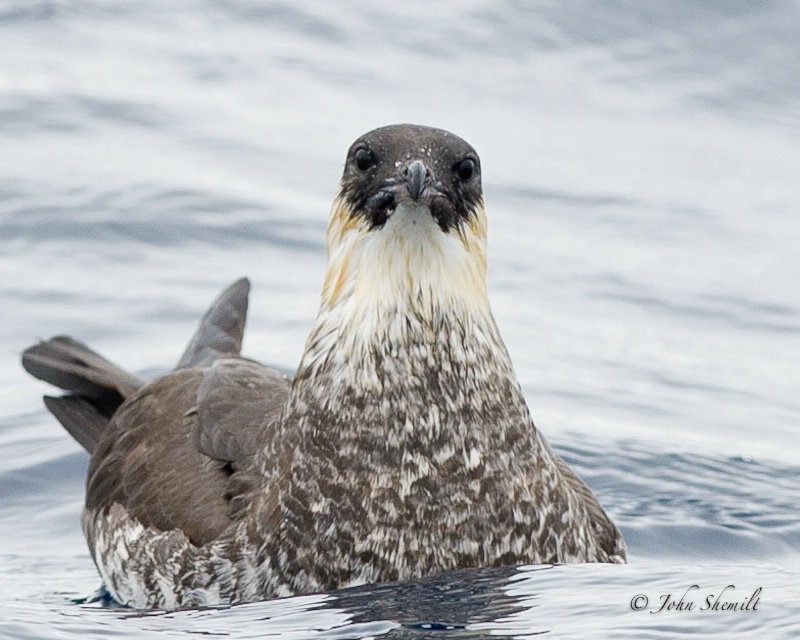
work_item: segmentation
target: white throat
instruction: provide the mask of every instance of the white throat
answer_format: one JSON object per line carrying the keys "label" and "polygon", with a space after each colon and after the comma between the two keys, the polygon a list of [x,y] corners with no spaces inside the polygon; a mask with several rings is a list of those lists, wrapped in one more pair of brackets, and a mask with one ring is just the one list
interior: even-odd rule
{"label": "white throat", "polygon": [[409,201],[401,202],[382,228],[370,229],[366,220],[354,217],[349,209],[338,199],[334,207],[328,231],[328,264],[319,314],[306,346],[306,352],[300,365],[302,369],[325,357],[335,344],[338,349],[353,353],[388,339],[402,339],[406,317],[412,317],[426,325],[439,325],[445,316],[456,317],[466,323],[489,324],[494,329],[486,288],[486,224],[482,206],[474,219],[446,233],[441,229],[427,207]]}

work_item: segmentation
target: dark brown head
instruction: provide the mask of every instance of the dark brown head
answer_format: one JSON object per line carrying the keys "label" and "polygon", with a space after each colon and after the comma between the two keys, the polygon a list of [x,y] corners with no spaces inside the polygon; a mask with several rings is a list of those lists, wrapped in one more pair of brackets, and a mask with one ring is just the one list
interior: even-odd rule
{"label": "dark brown head", "polygon": [[426,206],[440,228],[446,233],[470,220],[482,202],[481,173],[479,155],[466,141],[444,130],[416,125],[403,124],[379,128],[360,137],[349,149],[341,185],[340,198],[353,214],[365,218],[373,228],[381,228],[402,202],[407,201]]}

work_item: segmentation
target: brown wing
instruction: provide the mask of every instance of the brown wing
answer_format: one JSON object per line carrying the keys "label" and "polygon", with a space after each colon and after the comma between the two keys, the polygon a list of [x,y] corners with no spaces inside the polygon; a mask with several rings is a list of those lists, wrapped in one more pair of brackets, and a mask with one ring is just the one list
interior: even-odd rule
{"label": "brown wing", "polygon": [[243,359],[224,359],[207,368],[182,368],[149,384],[122,405],[93,453],[87,483],[86,507],[90,510],[103,510],[117,502],[142,524],[163,530],[180,529],[198,547],[217,538],[247,509],[249,493],[259,485],[254,466],[255,455],[265,442],[272,422],[281,412],[288,396],[289,382],[287,378],[259,364]]}
{"label": "brown wing", "polygon": [[219,359],[206,372],[198,390],[197,401],[197,427],[195,431],[195,445],[202,453],[217,460],[230,463],[238,470],[247,468],[256,452],[266,444],[267,430],[279,417],[288,398],[290,382],[286,376],[256,362],[240,358]]}
{"label": "brown wing", "polygon": [[87,481],[86,509],[94,513],[118,504],[143,525],[167,531],[181,529],[194,545],[202,545],[217,538],[248,510],[251,493],[261,485],[254,458],[263,447],[288,398],[289,380],[275,371],[239,357],[248,304],[249,282],[243,278],[230,285],[219,295],[202,318],[175,371],[147,385],[71,338],[57,337],[27,349],[23,356],[23,366],[34,375],[72,393],[47,400],[47,405],[67,429],[92,455]]}
{"label": "brown wing", "polygon": [[239,355],[246,322],[250,284],[248,278],[241,278],[222,291],[202,317],[198,327],[177,365],[177,369],[194,366],[208,365],[220,358]]}
{"label": "brown wing", "polygon": [[243,278],[225,289],[206,312],[175,371],[141,388],[121,405],[95,447],[88,472],[86,506],[89,511],[107,510],[116,502],[143,525],[167,531],[178,528],[198,547],[221,536],[234,520],[246,513],[251,493],[261,485],[255,466],[255,455],[263,446],[288,397],[289,380],[271,369],[238,357],[246,319],[249,282]]}
{"label": "brown wing", "polygon": [[253,492],[260,489],[262,480],[256,459],[270,439],[288,399],[291,381],[283,374],[246,359],[218,359],[207,372],[199,388],[197,410],[189,413],[196,421],[194,430],[195,446],[203,454],[226,465],[225,469],[232,473],[226,485],[225,497],[228,502],[228,517],[233,520],[242,516],[248,509]]}

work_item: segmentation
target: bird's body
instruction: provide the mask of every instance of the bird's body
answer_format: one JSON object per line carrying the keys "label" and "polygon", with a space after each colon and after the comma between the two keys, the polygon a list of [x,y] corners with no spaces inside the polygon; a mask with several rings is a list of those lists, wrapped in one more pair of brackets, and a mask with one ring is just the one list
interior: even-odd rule
{"label": "bird's body", "polygon": [[[88,428],[67,424],[93,411],[112,415],[108,429],[99,424],[86,436],[92,453],[83,523],[89,546],[106,586],[119,601],[139,607],[179,607],[250,600],[330,589],[366,582],[411,579],[454,568],[554,562],[625,562],[623,538],[590,491],[553,452],[535,428],[489,306],[485,282],[486,223],[477,154],[465,141],[440,130],[403,125],[372,131],[352,145],[327,233],[329,260],[319,313],[294,380],[239,356],[247,291],[242,281],[227,291],[207,313],[178,370],[130,393],[136,382],[109,384],[119,372],[110,365],[92,380],[101,387],[122,388],[123,406],[83,393],[89,406],[60,418],[72,432]],[[60,345],[43,342],[26,353],[31,372],[81,395],[46,351]],[[91,360],[71,341],[70,362]],[[42,375],[47,365],[61,374]]]}

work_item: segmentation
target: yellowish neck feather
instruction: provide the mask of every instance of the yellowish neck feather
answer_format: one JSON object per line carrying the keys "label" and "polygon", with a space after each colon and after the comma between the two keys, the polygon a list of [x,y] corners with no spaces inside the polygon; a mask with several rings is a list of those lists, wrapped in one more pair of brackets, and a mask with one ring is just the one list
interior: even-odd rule
{"label": "yellowish neck feather", "polygon": [[334,204],[328,231],[328,268],[322,294],[322,310],[330,310],[344,304],[354,316],[364,317],[398,309],[425,315],[436,312],[437,307],[463,306],[465,311],[481,309],[488,305],[485,280],[486,274],[486,222],[482,206],[469,223],[444,234],[425,207],[412,204],[401,204],[382,228],[370,230],[366,220],[354,216],[338,199]]}
{"label": "yellowish neck feather", "polygon": [[425,207],[402,203],[380,229],[370,229],[366,220],[355,216],[342,201],[336,199],[328,230],[328,268],[324,282],[320,309],[314,326],[309,336],[301,366],[313,370],[329,357],[334,349],[349,353],[354,357],[377,341],[405,341],[409,317],[418,325],[431,328],[454,319],[465,325],[475,323],[494,329],[486,288],[486,220],[482,205],[468,223],[447,233],[442,231]]}

